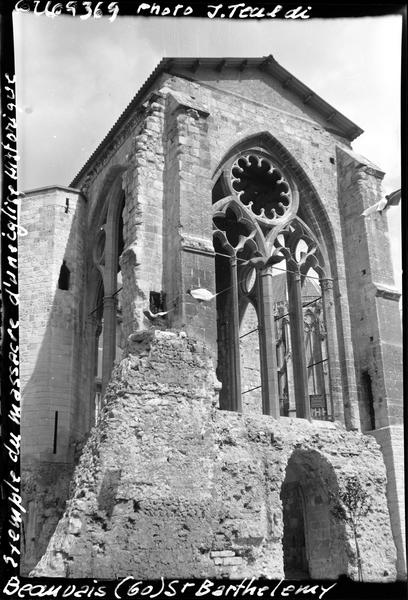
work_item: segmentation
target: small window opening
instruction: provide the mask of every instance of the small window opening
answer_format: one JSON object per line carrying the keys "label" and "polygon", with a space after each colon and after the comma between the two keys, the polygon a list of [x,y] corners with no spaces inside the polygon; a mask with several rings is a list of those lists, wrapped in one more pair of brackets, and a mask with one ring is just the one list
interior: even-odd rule
{"label": "small window opening", "polygon": [[371,377],[368,371],[362,371],[362,383],[363,405],[364,412],[363,421],[362,425],[364,430],[373,430],[376,428],[375,417],[374,399],[372,389],[372,382]]}
{"label": "small window opening", "polygon": [[149,298],[150,310],[153,314],[155,314],[159,312],[165,311],[165,296],[166,296],[164,292],[157,292],[151,291],[150,294]]}
{"label": "small window opening", "polygon": [[335,163],[335,159],[332,157],[330,157],[330,163],[334,165]]}
{"label": "small window opening", "polygon": [[366,273],[366,269],[362,269],[362,275],[365,275]]}
{"label": "small window opening", "polygon": [[64,259],[63,262],[61,266],[60,273],[58,281],[58,288],[62,290],[67,290],[69,289],[70,277],[70,272],[69,268],[66,266],[66,262]]}
{"label": "small window opening", "polygon": [[66,198],[65,203],[65,214],[68,214],[69,212],[69,198]]}
{"label": "small window opening", "polygon": [[55,411],[54,428],[53,450],[53,454],[56,454],[57,452],[57,444],[58,424],[58,411]]}

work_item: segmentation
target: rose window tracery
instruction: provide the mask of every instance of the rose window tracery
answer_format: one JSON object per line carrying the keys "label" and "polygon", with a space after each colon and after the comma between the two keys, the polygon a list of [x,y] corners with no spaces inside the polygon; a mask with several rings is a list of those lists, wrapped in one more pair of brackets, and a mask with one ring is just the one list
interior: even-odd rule
{"label": "rose window tracery", "polygon": [[259,220],[268,223],[284,216],[291,204],[291,198],[290,187],[280,171],[266,157],[254,154],[240,156],[233,164],[231,170],[231,185],[234,192],[238,195],[239,199],[254,215]]}

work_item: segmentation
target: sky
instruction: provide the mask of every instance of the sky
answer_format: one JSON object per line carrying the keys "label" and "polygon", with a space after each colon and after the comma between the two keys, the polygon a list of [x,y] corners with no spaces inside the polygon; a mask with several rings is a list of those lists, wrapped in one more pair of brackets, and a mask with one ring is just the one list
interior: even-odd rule
{"label": "sky", "polygon": [[[108,19],[86,20],[61,15],[53,19],[40,15],[20,13],[14,15],[15,55],[16,60],[19,167],[19,190],[26,190],[55,184],[68,185],[109,130],[163,56],[225,57],[229,56],[258,57],[272,54],[280,64],[365,131],[353,144],[354,150],[368,158],[386,172],[383,184],[385,194],[400,188],[400,91],[402,18],[398,15],[369,18],[328,19],[290,22],[277,20],[242,21],[193,18],[119,17],[111,23]],[[395,275],[399,287],[401,269],[400,206],[387,210]]]}

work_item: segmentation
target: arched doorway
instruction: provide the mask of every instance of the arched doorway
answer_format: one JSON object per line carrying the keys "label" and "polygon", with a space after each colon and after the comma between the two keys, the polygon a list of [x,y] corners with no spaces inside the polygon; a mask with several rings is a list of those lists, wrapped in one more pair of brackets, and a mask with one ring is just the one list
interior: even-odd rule
{"label": "arched doorway", "polygon": [[284,563],[284,568],[285,578],[290,579],[308,579],[310,575],[306,549],[305,515],[304,510],[304,501],[301,487],[297,481],[285,481],[282,487],[281,494],[283,509],[284,537],[283,535]]}
{"label": "arched doorway", "polygon": [[281,490],[281,495],[283,518],[283,531],[282,546],[285,579],[335,579],[341,574],[347,572],[346,538],[343,526],[333,519],[329,506],[329,491],[336,492],[338,485],[334,469],[325,457],[315,450],[304,450],[296,449],[287,463],[285,477]]}

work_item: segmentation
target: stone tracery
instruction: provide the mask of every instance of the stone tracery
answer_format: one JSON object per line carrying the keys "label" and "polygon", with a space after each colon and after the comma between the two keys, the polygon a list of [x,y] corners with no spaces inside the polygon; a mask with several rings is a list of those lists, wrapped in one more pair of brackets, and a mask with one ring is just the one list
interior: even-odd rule
{"label": "stone tracery", "polygon": [[239,157],[234,163],[231,170],[231,185],[242,203],[248,207],[255,217],[267,224],[284,216],[291,202],[290,187],[279,170],[275,168],[269,159],[254,153],[250,153]]}
{"label": "stone tracery", "polygon": [[[324,310],[316,304],[322,296],[318,280],[326,280],[324,260],[318,244],[310,228],[296,215],[298,202],[291,201],[298,196],[295,184],[291,188],[282,172],[264,152],[249,151],[228,162],[224,169],[224,180],[228,184],[230,195],[219,198],[221,186],[216,185],[213,218],[217,269],[225,274],[218,281],[217,293],[222,294],[217,303],[219,334],[219,373],[223,383],[220,407],[242,411],[241,395],[257,391],[262,393],[262,411],[277,417],[281,415],[311,418],[329,418],[332,412],[328,405],[328,358],[326,344],[313,338],[313,349],[311,345],[309,320],[311,314],[316,328],[325,330]],[[248,389],[241,389],[242,337],[256,333],[259,338],[261,385]],[[255,308],[258,321],[257,327],[241,336],[240,330],[249,300]],[[316,281],[312,302],[305,292],[310,295],[310,283]]]}

